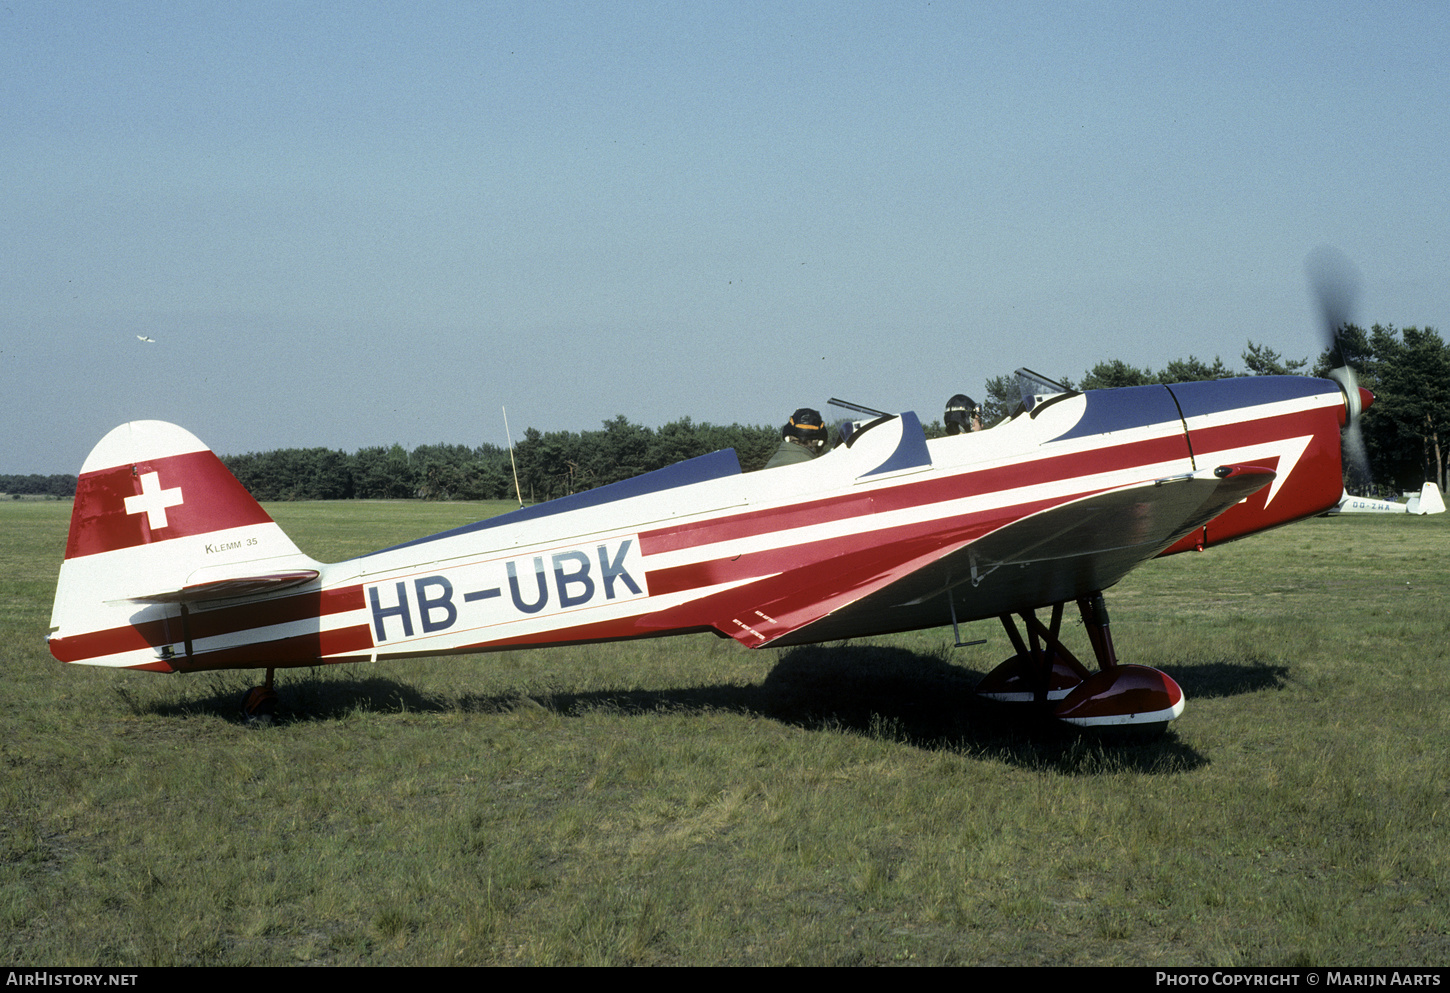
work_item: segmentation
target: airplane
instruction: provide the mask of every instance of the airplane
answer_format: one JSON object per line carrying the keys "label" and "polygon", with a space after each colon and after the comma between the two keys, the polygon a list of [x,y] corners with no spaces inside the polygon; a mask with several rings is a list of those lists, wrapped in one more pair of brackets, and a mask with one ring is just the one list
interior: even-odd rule
{"label": "airplane", "polygon": [[1352,496],[1345,491],[1336,507],[1327,512],[1328,516],[1346,513],[1392,513],[1424,516],[1443,513],[1447,510],[1443,497],[1437,485],[1432,482],[1425,482],[1419,494],[1410,496],[1405,503],[1365,497]]}
{"label": "airplane", "polygon": [[[305,556],[205,444],[183,428],[159,421],[131,421],[106,434],[82,465],[47,642],[62,662],[166,672],[264,668],[266,681],[246,694],[246,714],[265,717],[277,706],[276,669],[710,632],[755,649],[795,646],[999,618],[1015,650],[977,689],[989,699],[1032,703],[1078,727],[1161,729],[1184,711],[1183,691],[1166,672],[1116,659],[1103,592],[1155,556],[1211,547],[1327,511],[1342,493],[1342,430],[1352,434],[1372,397],[1344,366],[1333,378],[1256,377],[1078,392],[1050,387],[1024,370],[1025,396],[1015,414],[987,430],[928,440],[915,412],[881,413],[856,424],[847,441],[810,461],[746,474],[730,449],[330,565]],[[1062,617],[1070,603],[1080,609],[1098,671],[1092,673],[1063,642]]]}

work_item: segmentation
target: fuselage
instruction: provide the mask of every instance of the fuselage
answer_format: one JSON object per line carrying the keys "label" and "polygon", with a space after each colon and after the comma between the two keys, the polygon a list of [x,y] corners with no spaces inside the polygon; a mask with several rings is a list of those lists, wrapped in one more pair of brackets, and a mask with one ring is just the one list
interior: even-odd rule
{"label": "fuselage", "polygon": [[[1336,504],[1341,492],[1339,434],[1346,408],[1337,383],[1299,377],[1263,377],[1057,395],[989,430],[928,441],[915,414],[877,419],[837,448],[808,463],[742,475],[733,452],[723,452],[340,563],[316,563],[293,547],[264,513],[187,517],[189,495],[204,484],[193,452],[147,463],[156,473],[144,487],[133,455],[97,458],[90,488],[82,472],[88,529],[131,528],[169,493],[171,520],[133,540],[88,546],[76,539],[82,495],[53,619],[52,651],[65,661],[166,670],[276,667],[478,651],[711,630],[756,648],[972,620],[1088,594],[1158,554],[1208,546],[1319,513]],[[1224,509],[1204,502],[1222,466],[1266,469],[1251,495]]]}

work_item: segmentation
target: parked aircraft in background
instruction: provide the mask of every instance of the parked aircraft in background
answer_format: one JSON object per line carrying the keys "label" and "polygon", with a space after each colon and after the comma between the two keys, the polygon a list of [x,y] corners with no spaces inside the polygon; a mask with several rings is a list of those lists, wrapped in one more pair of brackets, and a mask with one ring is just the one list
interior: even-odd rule
{"label": "parked aircraft in background", "polygon": [[1391,513],[1415,515],[1428,515],[1444,513],[1446,508],[1442,494],[1435,483],[1426,482],[1418,494],[1410,495],[1404,503],[1395,501],[1353,496],[1343,493],[1337,506],[1328,511],[1329,515],[1348,513]]}

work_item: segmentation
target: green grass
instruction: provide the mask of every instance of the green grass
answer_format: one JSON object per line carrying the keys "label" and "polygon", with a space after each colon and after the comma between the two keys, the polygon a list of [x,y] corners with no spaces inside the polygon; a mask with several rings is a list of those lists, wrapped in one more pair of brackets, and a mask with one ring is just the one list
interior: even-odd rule
{"label": "green grass", "polygon": [[[1217,550],[1150,563],[1107,594],[1120,658],[1167,669],[1189,694],[1186,715],[1157,743],[1115,746],[976,702],[970,686],[1010,651],[998,624],[971,625],[986,647],[951,650],[949,630],[794,650],[753,652],[708,636],[279,673],[285,704],[273,728],[251,729],[237,719],[236,701],[256,672],[164,676],[61,666],[43,639],[68,520],[65,503],[0,503],[0,926],[7,964],[838,964],[1443,965],[1450,957],[1450,795],[1444,770],[1450,743],[1446,554],[1450,517],[1317,519]],[[333,560],[462,523],[494,509],[462,504],[279,504],[269,508],[307,553]]]}

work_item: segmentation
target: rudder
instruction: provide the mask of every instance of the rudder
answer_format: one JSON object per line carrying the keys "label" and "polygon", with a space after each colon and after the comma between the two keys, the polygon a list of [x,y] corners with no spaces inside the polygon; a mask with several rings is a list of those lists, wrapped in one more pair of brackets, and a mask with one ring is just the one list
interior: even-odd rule
{"label": "rudder", "polygon": [[51,622],[50,649],[61,661],[167,670],[172,621],[190,603],[269,592],[315,580],[319,565],[302,553],[213,452],[185,429],[161,421],[133,421],[115,428],[96,445],[81,469]]}

